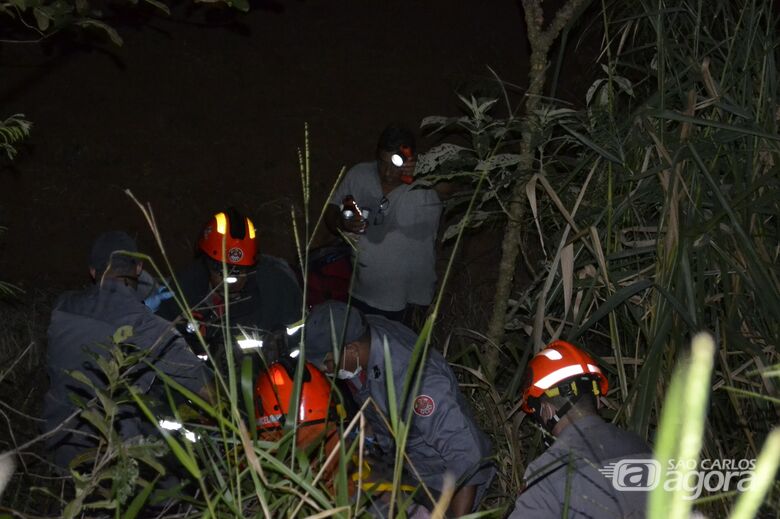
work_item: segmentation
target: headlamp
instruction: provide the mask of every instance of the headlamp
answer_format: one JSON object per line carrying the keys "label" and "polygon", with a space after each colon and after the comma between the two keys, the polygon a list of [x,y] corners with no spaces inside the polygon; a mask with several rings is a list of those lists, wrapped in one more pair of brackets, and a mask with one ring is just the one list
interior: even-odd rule
{"label": "headlamp", "polygon": [[391,161],[394,166],[399,167],[403,166],[406,162],[408,160],[412,159],[414,154],[411,147],[407,145],[401,145],[399,148],[399,152],[393,153],[391,156]]}
{"label": "headlamp", "polygon": [[225,277],[225,282],[228,284],[233,284],[237,282],[238,280],[239,279],[235,276],[233,275],[227,275],[229,276]]}

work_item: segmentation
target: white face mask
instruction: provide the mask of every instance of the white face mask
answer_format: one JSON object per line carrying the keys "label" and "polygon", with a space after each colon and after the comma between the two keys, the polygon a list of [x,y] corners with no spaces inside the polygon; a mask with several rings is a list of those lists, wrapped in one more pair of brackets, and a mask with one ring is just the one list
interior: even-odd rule
{"label": "white face mask", "polygon": [[359,364],[355,371],[351,372],[343,369],[339,369],[335,377],[342,380],[350,380],[356,378],[362,372],[362,368]]}
{"label": "white face mask", "polygon": [[337,371],[336,378],[342,380],[350,380],[355,378],[361,373],[362,369],[359,363],[359,356],[356,351],[355,354],[358,360],[356,369],[353,371],[349,371],[342,368]]}

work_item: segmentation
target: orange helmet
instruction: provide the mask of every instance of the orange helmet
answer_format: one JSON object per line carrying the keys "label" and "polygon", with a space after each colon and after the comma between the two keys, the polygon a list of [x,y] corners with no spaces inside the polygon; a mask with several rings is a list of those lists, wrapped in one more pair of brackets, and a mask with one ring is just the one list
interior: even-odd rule
{"label": "orange helmet", "polygon": [[256,231],[253,222],[233,208],[230,208],[226,211],[215,214],[204,229],[198,243],[199,249],[217,262],[239,267],[251,267],[255,265],[257,252]]}
{"label": "orange helmet", "polygon": [[[269,432],[279,430],[284,426],[295,384],[294,377],[297,361],[286,358],[269,366],[268,370],[260,374],[257,380],[255,391],[257,402],[256,415],[257,427],[260,432]],[[307,428],[298,432],[299,444],[302,439],[312,440],[324,431],[331,414],[331,384],[324,374],[311,363],[306,362],[302,381],[297,426]]]}
{"label": "orange helmet", "polygon": [[527,367],[525,385],[523,390],[521,406],[522,410],[528,414],[534,414],[538,409],[539,398],[543,395],[552,397],[560,395],[567,396],[573,395],[579,396],[581,388],[586,387],[587,391],[597,395],[606,395],[608,388],[608,380],[591,356],[577,347],[565,341],[559,340],[551,343],[531,359]]}

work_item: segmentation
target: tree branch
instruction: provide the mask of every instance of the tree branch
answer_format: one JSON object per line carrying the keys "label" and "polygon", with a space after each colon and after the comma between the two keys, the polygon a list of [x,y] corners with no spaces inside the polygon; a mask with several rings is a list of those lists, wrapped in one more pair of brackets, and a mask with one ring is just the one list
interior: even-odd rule
{"label": "tree branch", "polygon": [[544,45],[549,48],[558,37],[563,28],[569,23],[577,12],[592,0],[570,0],[556,13],[555,17],[549,27],[545,30],[541,36]]}

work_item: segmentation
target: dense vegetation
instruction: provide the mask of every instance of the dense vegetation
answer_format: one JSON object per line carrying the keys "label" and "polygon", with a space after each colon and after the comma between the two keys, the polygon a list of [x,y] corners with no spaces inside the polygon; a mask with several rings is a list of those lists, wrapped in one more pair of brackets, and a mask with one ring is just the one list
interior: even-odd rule
{"label": "dense vegetation", "polygon": [[[770,0],[618,2],[590,6],[571,1],[548,26],[543,23],[539,2],[525,0],[528,34],[536,54],[529,88],[519,100],[515,88],[502,85],[498,97],[480,91],[464,96],[464,116],[426,118],[423,129],[441,133],[445,141],[421,158],[418,174],[422,183],[450,180],[464,185],[447,207],[460,221],[444,235],[457,242],[489,221],[507,222],[504,252],[517,245],[522,262],[513,260],[495,292],[511,294],[490,321],[502,331],[475,330],[465,338],[436,328],[437,319],[446,319],[447,275],[434,311],[423,328],[418,348],[445,347],[484,426],[495,442],[499,475],[483,508],[503,512],[520,486],[524,467],[541,449],[539,433],[516,412],[522,374],[529,357],[551,338],[564,337],[589,349],[609,371],[611,384],[605,416],[651,441],[660,459],[760,459],[765,482],[735,505],[735,493],[711,496],[695,506],[710,516],[752,517],[761,502],[767,515],[780,510],[774,474],[780,459],[777,428],[778,340],[780,336],[779,203],[777,34]],[[110,390],[106,396],[84,404],[86,414],[105,436],[100,448],[71,477],[50,482],[32,474],[38,446],[19,450],[25,467],[8,492],[11,508],[43,513],[92,516],[99,511],[128,518],[141,513],[164,469],[160,459],[175,459],[194,484],[169,496],[169,509],[158,505],[158,514],[192,513],[236,517],[298,515],[358,515],[366,502],[351,503],[347,491],[349,475],[345,461],[361,444],[344,444],[330,494],[323,484],[323,460],[296,452],[293,432],[275,442],[260,441],[242,417],[243,409],[251,415],[251,380],[237,368],[221,374],[223,402],[215,407],[187,393],[199,413],[209,416],[215,426],[194,443],[164,430],[163,439],[130,446],[119,441],[111,423],[115,401],[133,401],[146,409],[148,404],[123,382],[126,368],[139,360],[121,346],[132,338],[116,335],[113,360],[104,367]],[[581,25],[603,32],[604,43],[598,64],[604,74],[590,88],[580,110],[553,98],[560,67],[551,41],[533,42],[533,38],[557,37],[559,32],[544,32],[556,23],[565,36]],[[304,218],[295,232],[303,265],[320,218],[309,204],[309,165],[307,149],[300,156]],[[688,517],[692,503],[681,492],[670,497],[658,491],[651,500],[652,517]],[[400,461],[410,416],[391,415],[388,419],[400,443],[395,459]],[[528,286],[513,286],[511,281],[521,267],[532,277]],[[22,351],[18,331],[8,332],[3,346]],[[46,504],[22,490],[32,485],[50,498]],[[691,355],[691,339],[701,330],[709,331],[715,342],[700,337]],[[578,41],[564,39],[557,52],[572,52]],[[14,377],[15,363],[0,378]],[[344,429],[362,427],[359,418]]]}

